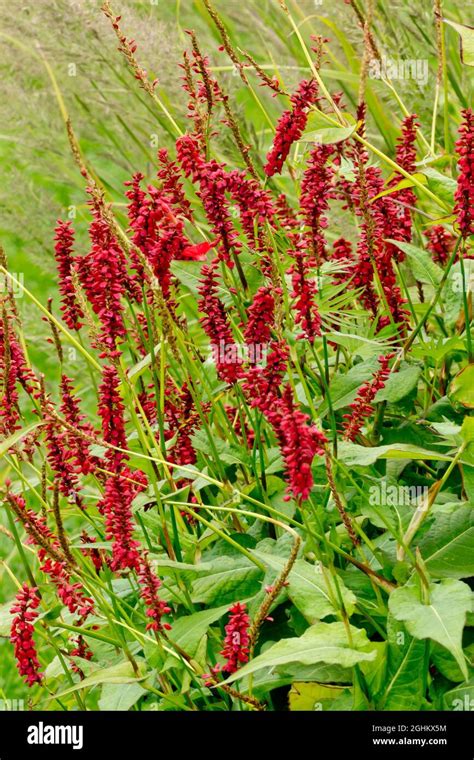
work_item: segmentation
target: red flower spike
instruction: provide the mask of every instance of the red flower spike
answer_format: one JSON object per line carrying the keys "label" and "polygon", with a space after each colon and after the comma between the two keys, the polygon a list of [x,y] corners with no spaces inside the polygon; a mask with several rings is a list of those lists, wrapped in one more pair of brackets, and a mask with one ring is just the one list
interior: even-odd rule
{"label": "red flower spike", "polygon": [[459,129],[459,138],[455,145],[459,158],[459,174],[457,180],[457,189],[455,193],[455,212],[457,216],[457,221],[461,234],[465,238],[474,233],[474,114],[471,107],[462,111],[463,121]]}
{"label": "red flower spike", "polygon": [[284,111],[277,124],[276,131],[272,147],[267,156],[267,162],[264,169],[266,175],[271,176],[281,172],[284,163],[289,154],[292,144],[302,137],[307,121],[307,109],[316,102],[318,91],[316,80],[302,80],[299,85],[296,92],[290,97],[292,109]]}
{"label": "red flower spike", "polygon": [[385,385],[390,373],[389,363],[395,354],[391,353],[379,357],[379,361],[380,367],[371,380],[362,385],[354,402],[349,405],[352,410],[351,414],[344,414],[344,439],[354,441],[361,430],[365,420],[371,415],[374,410],[372,403],[378,393]]}
{"label": "red flower spike", "polygon": [[55,256],[57,264],[59,276],[59,289],[62,297],[61,302],[61,310],[63,314],[63,319],[65,323],[70,329],[79,330],[82,325],[82,320],[84,316],[83,312],[78,303],[73,282],[72,275],[75,264],[75,259],[73,253],[74,237],[74,233],[71,222],[64,222],[58,219],[55,231]]}
{"label": "red flower spike", "polygon": [[37,608],[40,602],[36,588],[30,588],[26,582],[17,594],[15,603],[9,612],[16,616],[12,619],[10,640],[14,645],[15,657],[17,661],[17,667],[20,675],[24,677],[26,682],[29,687],[42,682],[43,676],[40,671],[40,665],[37,655],[37,650],[33,638],[34,622],[38,616]]}
{"label": "red flower spike", "polygon": [[228,624],[224,627],[226,632],[223,650],[219,653],[226,659],[226,663],[221,670],[230,674],[236,672],[242,664],[248,662],[249,658],[249,648],[250,642],[249,635],[250,619],[246,611],[246,604],[236,603],[229,610],[230,615]]}
{"label": "red flower spike", "polygon": [[427,247],[436,263],[443,265],[447,262],[453,250],[456,240],[455,236],[441,225],[434,225],[422,233],[428,238]]}
{"label": "red flower spike", "polygon": [[164,601],[159,598],[158,592],[161,586],[161,581],[154,573],[151,568],[147,556],[141,557],[138,575],[138,579],[141,589],[140,594],[145,603],[148,608],[146,614],[150,620],[146,626],[146,630],[162,631],[171,629],[171,625],[162,621],[163,616],[171,612],[171,608]]}

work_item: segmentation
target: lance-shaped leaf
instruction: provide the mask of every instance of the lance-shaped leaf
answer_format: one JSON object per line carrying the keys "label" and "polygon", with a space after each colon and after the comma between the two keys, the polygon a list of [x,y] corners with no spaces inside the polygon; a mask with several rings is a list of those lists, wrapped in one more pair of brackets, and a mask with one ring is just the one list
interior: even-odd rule
{"label": "lance-shaped leaf", "polygon": [[395,590],[390,596],[389,603],[389,610],[397,620],[404,622],[409,633],[417,639],[431,639],[439,643],[451,652],[458,663],[466,680],[468,673],[464,655],[462,649],[462,634],[466,619],[466,613],[472,609],[472,592],[468,585],[460,581],[450,579],[430,586],[430,604],[424,604],[420,599],[420,592],[416,585],[408,585]]}
{"label": "lance-shaped leaf", "polygon": [[[319,565],[313,565],[304,560],[296,560],[288,577],[288,585],[287,589],[288,595],[295,605],[310,623],[315,623],[329,615],[337,614],[340,610],[340,606],[336,583],[337,583],[347,614],[351,615],[354,609],[356,598],[352,591],[348,590],[340,578],[335,579],[331,578],[329,571]],[[255,555],[271,568],[281,572],[284,568],[287,562],[284,558],[257,551]]]}
{"label": "lance-shaped leaf", "polygon": [[301,637],[297,638],[283,639],[269,648],[227,679],[228,683],[266,667],[275,667],[294,662],[310,665],[320,662],[331,664],[338,664],[344,667],[351,667],[360,662],[373,660],[376,655],[375,649],[370,649],[371,645],[364,629],[360,629],[350,626],[352,641],[349,645],[347,631],[343,623],[319,623],[307,629]]}

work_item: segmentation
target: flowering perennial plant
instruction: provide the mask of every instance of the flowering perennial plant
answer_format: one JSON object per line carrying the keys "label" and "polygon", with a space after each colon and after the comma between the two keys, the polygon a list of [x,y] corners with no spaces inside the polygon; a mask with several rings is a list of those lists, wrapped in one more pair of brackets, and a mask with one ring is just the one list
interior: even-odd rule
{"label": "flowering perennial plant", "polygon": [[[474,115],[467,107],[440,125],[438,89],[431,119],[423,102],[396,94],[393,82],[369,82],[367,62],[379,51],[371,19],[356,7],[363,30],[360,85],[354,90],[354,59],[335,93],[326,82],[324,37],[305,38],[305,24],[297,24],[285,2],[279,3],[297,65],[280,68],[300,81],[287,82],[233,41],[211,0],[204,2],[223,44],[205,56],[198,35],[189,29],[180,71],[185,102],[179,114],[139,63],[139,50],[106,0],[103,7],[123,57],[151,110],[157,106],[163,141],[146,166],[119,161],[120,189],[101,181],[68,118],[68,136],[84,189],[77,220],[52,220],[50,245],[57,265],[57,293],[45,301],[28,286],[21,291],[41,312],[50,332],[32,340],[30,314],[15,297],[16,278],[0,256],[0,451],[6,467],[1,483],[0,549],[7,545],[3,566],[11,632],[12,656],[36,706],[45,687],[62,709],[100,709],[111,704],[154,710],[259,710],[301,705],[303,683],[332,709],[391,710],[450,710],[457,690],[469,689],[472,635],[462,636],[471,607],[472,459],[472,385],[474,381],[470,282],[474,218]],[[390,489],[423,488],[421,499],[387,504]],[[226,76],[228,55],[237,79]],[[427,608],[443,626],[427,621]]]}

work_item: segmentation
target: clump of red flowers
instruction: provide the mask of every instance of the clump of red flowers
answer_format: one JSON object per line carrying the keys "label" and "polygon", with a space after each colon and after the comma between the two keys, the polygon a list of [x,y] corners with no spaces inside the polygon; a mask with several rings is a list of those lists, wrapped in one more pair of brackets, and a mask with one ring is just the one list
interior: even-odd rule
{"label": "clump of red flowers", "polygon": [[229,621],[225,627],[225,633],[224,646],[220,654],[226,659],[226,663],[222,666],[222,670],[230,674],[236,672],[242,664],[248,662],[249,656],[249,646],[250,642],[249,635],[250,619],[247,613],[245,604],[241,603],[236,603],[229,609]]}
{"label": "clump of red flowers", "polygon": [[61,310],[63,315],[63,320],[70,329],[79,330],[82,325],[82,320],[84,316],[83,312],[77,300],[76,292],[73,280],[73,271],[76,263],[73,255],[74,233],[71,222],[65,222],[58,220],[55,232],[55,255],[57,263],[59,276],[59,288],[62,298]]}
{"label": "clump of red flowers", "polygon": [[307,499],[313,485],[313,478],[311,466],[315,456],[324,454],[324,446],[327,442],[326,436],[314,425],[308,425],[310,418],[296,406],[290,386],[286,386],[281,397],[274,402],[273,408],[267,410],[266,415],[273,427],[278,438],[285,465],[288,483],[288,500],[291,494],[295,498],[301,500]]}
{"label": "clump of red flowers", "polygon": [[432,255],[435,262],[444,265],[448,260],[453,250],[456,240],[455,236],[441,225],[434,225],[424,232],[424,234],[428,240],[427,247]]}
{"label": "clump of red flowers", "polygon": [[292,109],[286,110],[281,116],[276,127],[276,132],[272,147],[267,156],[267,161],[264,167],[265,175],[270,176],[280,172],[294,142],[300,139],[306,126],[309,107],[316,102],[318,91],[316,80],[301,80],[296,92],[290,97]]}
{"label": "clump of red flowers", "polygon": [[170,630],[171,626],[167,623],[162,621],[163,616],[169,613],[171,609],[164,601],[159,598],[158,592],[161,586],[161,581],[153,572],[148,561],[148,557],[145,555],[141,558],[138,575],[138,578],[141,588],[140,594],[147,607],[146,616],[151,619],[146,626],[146,630],[162,631],[163,630]]}
{"label": "clump of red flowers", "polygon": [[236,360],[238,352],[223,302],[218,298],[219,284],[215,263],[208,266],[203,266],[201,273],[201,283],[199,287],[199,291],[201,298],[199,302],[199,309],[204,315],[201,319],[201,323],[210,340],[218,374],[221,379],[228,383],[235,383],[242,374],[240,363]]}
{"label": "clump of red flowers", "polygon": [[37,594],[37,589],[25,583],[16,596],[15,603],[9,611],[16,616],[12,619],[10,639],[14,646],[14,651],[19,673],[30,687],[37,683],[41,683],[43,676],[40,671],[40,664],[38,659],[36,646],[33,638],[34,628],[34,623],[38,616],[37,610],[40,600]]}
{"label": "clump of red flowers", "polygon": [[373,378],[362,385],[357,394],[355,401],[350,406],[352,412],[344,415],[344,439],[354,441],[361,430],[366,419],[371,415],[374,410],[372,404],[379,390],[384,388],[390,373],[389,363],[395,354],[390,353],[378,358],[380,366]]}
{"label": "clump of red flowers", "polygon": [[457,222],[463,238],[474,234],[474,113],[470,107],[462,112],[463,120],[459,130],[459,138],[456,144],[456,149],[459,156],[459,174],[457,180],[457,189],[455,193],[455,212],[457,216]]}

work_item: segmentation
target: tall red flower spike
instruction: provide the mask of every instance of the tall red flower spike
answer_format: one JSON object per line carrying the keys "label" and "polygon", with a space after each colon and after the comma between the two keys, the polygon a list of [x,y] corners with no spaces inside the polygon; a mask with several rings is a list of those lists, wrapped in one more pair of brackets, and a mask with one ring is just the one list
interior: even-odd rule
{"label": "tall red flower spike", "polygon": [[16,596],[15,602],[10,611],[15,616],[12,621],[10,640],[14,645],[14,650],[19,674],[24,677],[29,687],[42,682],[43,676],[40,671],[40,664],[38,659],[36,646],[33,638],[34,622],[38,616],[37,608],[40,602],[36,588],[30,587],[26,582]]}
{"label": "tall red flower spike", "polygon": [[290,98],[292,106],[291,110],[285,110],[278,121],[272,147],[268,154],[264,170],[267,176],[272,176],[277,173],[281,173],[284,163],[288,156],[292,145],[301,137],[306,126],[308,115],[308,108],[316,102],[318,91],[316,80],[302,80],[294,94]]}
{"label": "tall red flower spike", "polygon": [[222,670],[230,674],[236,672],[242,664],[248,662],[249,656],[249,647],[250,641],[249,636],[250,618],[246,611],[246,605],[242,603],[236,603],[229,609],[229,621],[225,628],[226,633],[224,641],[224,646],[221,654],[226,660],[225,666],[223,664]]}
{"label": "tall red flower spike", "polygon": [[474,233],[474,114],[471,108],[462,111],[463,121],[459,130],[459,138],[456,144],[456,149],[459,156],[459,173],[457,181],[457,189],[455,193],[455,212],[457,216],[457,223],[464,239]]}
{"label": "tall red flower spike", "polygon": [[369,417],[374,410],[372,404],[377,394],[385,385],[390,373],[389,363],[395,354],[391,353],[379,357],[379,361],[380,367],[371,380],[363,384],[359,390],[355,401],[349,405],[353,412],[344,415],[344,439],[354,441],[361,430],[364,423],[365,419]]}

